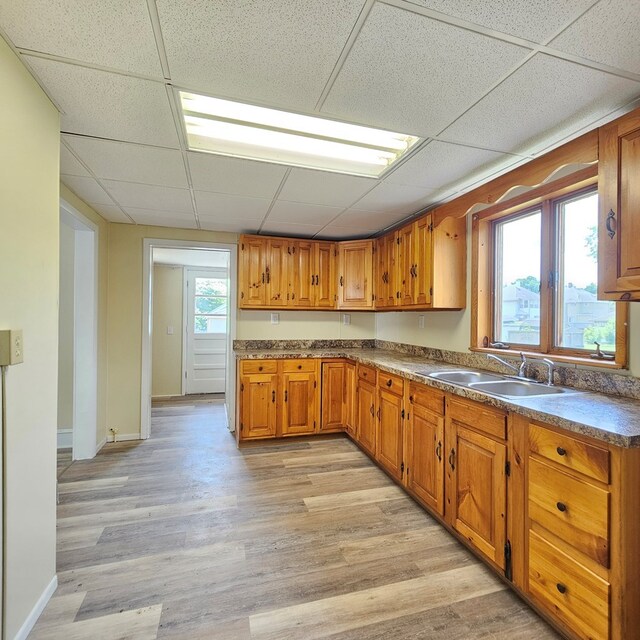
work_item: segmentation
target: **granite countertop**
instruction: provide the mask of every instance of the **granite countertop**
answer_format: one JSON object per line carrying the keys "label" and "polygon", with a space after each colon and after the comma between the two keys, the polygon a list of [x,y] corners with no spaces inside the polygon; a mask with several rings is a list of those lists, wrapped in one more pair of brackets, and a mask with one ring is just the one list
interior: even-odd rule
{"label": "granite countertop", "polygon": [[522,415],[580,434],[592,437],[611,444],[627,448],[640,446],[640,401],[632,399],[579,390],[572,393],[532,397],[517,399],[496,397],[471,389],[428,377],[432,372],[457,370],[466,368],[450,363],[427,359],[422,356],[407,355],[397,351],[375,348],[323,348],[316,349],[235,349],[236,359],[332,358],[347,358],[450,393]]}

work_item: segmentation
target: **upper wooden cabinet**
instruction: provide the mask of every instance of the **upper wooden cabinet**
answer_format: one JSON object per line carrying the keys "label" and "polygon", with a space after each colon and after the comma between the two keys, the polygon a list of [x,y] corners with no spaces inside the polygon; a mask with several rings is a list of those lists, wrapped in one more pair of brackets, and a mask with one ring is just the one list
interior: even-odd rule
{"label": "upper wooden cabinet", "polygon": [[599,129],[599,180],[598,298],[610,300],[640,300],[640,111],[635,111]]}
{"label": "upper wooden cabinet", "polygon": [[466,219],[446,218],[436,228],[431,215],[427,214],[395,231],[377,239],[378,254],[376,262],[377,309],[463,309],[466,305]]}
{"label": "upper wooden cabinet", "polygon": [[238,282],[239,286],[239,308],[262,308],[267,306],[267,254],[269,242],[267,238],[262,238],[242,235],[240,243],[239,272]]}
{"label": "upper wooden cabinet", "polygon": [[339,259],[338,304],[339,308],[356,309],[373,309],[375,300],[373,292],[373,240],[363,240],[359,241],[339,242]]}

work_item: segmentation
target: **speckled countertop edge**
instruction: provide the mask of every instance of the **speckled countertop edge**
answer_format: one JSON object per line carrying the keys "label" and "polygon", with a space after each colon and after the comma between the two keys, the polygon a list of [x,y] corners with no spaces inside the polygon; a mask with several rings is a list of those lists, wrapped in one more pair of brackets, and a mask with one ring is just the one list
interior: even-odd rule
{"label": "speckled countertop edge", "polygon": [[362,364],[374,366],[380,370],[400,375],[404,378],[501,409],[515,412],[528,418],[550,424],[572,432],[591,437],[610,444],[626,448],[640,447],[640,402],[636,400],[571,389],[572,393],[532,397],[517,400],[497,397],[429,377],[429,373],[465,369],[459,366],[383,349],[341,348],[324,348],[320,349],[290,349],[248,350],[238,349],[234,351],[236,359],[346,358]]}

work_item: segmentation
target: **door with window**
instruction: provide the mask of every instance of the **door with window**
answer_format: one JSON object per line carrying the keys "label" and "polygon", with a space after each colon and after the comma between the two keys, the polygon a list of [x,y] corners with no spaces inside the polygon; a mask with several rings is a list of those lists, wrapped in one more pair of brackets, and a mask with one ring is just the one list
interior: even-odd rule
{"label": "door with window", "polygon": [[185,379],[185,394],[225,393],[227,335],[228,329],[228,296],[229,288],[228,271],[224,269],[200,270],[187,269],[186,274],[186,305],[187,311],[186,328]]}

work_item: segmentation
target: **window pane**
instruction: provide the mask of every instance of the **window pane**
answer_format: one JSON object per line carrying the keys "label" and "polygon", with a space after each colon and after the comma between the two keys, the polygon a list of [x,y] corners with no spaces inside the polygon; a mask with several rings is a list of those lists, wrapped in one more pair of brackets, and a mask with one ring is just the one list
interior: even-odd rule
{"label": "window pane", "polygon": [[228,291],[227,280],[220,278],[209,278],[195,277],[195,295],[216,296],[228,296]]}
{"label": "window pane", "polygon": [[495,224],[495,304],[494,313],[495,323],[494,330],[495,340],[509,344],[540,345],[540,285],[541,263],[541,210]]}
{"label": "window pane", "polygon": [[195,312],[199,314],[203,314],[226,315],[227,311],[227,298],[221,297],[213,297],[197,296],[195,299]]}
{"label": "window pane", "polygon": [[556,208],[558,231],[558,279],[556,293],[555,332],[556,346],[595,351],[594,341],[600,342],[602,351],[615,352],[615,324],[616,314],[614,302],[597,300],[598,195],[596,191],[557,203]]}
{"label": "window pane", "polygon": [[226,316],[208,316],[196,315],[194,323],[194,331],[196,334],[215,333],[226,333],[226,326],[227,320]]}

